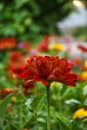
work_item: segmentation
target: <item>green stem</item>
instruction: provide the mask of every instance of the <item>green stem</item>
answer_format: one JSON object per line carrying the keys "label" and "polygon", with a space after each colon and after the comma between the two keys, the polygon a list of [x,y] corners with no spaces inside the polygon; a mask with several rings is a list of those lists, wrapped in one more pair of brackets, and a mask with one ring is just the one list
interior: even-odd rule
{"label": "green stem", "polygon": [[23,126],[22,125],[22,114],[21,116],[22,110],[22,103],[20,103],[19,112],[19,118],[20,122],[19,126],[19,130],[22,130]]}
{"label": "green stem", "polygon": [[35,113],[36,119],[36,130],[38,130],[38,122],[37,117],[37,113]]}
{"label": "green stem", "polygon": [[51,130],[50,125],[50,85],[45,87],[47,88],[47,130]]}

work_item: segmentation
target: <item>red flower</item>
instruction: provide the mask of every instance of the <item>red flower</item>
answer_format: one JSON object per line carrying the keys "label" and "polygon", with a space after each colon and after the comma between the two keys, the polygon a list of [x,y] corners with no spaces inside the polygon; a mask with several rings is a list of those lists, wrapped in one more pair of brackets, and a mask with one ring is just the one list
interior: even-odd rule
{"label": "red flower", "polygon": [[10,54],[10,60],[14,62],[18,62],[21,57],[22,57],[22,53],[21,52],[16,50],[17,51],[12,51]]}
{"label": "red flower", "polygon": [[77,48],[84,52],[87,52],[87,47],[80,44],[76,47],[79,47]]}
{"label": "red flower", "polygon": [[23,88],[23,92],[26,96],[28,94],[28,90],[33,90],[34,88],[34,82],[35,84],[34,80],[26,80],[28,81],[24,82]]}
{"label": "red flower", "polygon": [[46,35],[44,38],[44,40],[47,42],[51,42],[49,41],[54,40],[58,38],[56,34],[52,34],[50,35]]}
{"label": "red flower", "polygon": [[15,47],[16,46],[16,42],[15,38],[2,38],[4,39],[0,39],[0,50],[9,49],[11,49]]}
{"label": "red flower", "polygon": [[[18,73],[22,72],[22,71],[25,67],[24,59],[22,53],[19,51],[12,51],[10,54],[9,65],[9,69],[13,71],[11,72]],[[20,68],[20,66],[21,66],[21,67]]]}
{"label": "red flower", "polygon": [[38,47],[38,50],[41,52],[48,52],[49,48],[48,50],[48,43],[46,41],[42,41],[42,43],[41,41]]}
{"label": "red flower", "polygon": [[56,56],[51,57],[49,56],[43,56],[45,57],[39,56],[35,56],[33,57],[28,60],[27,69],[25,69],[22,73],[18,74],[19,77],[24,79],[26,83],[28,81],[29,83],[29,80],[35,82],[41,81],[44,83],[42,84],[48,85],[50,82],[55,81],[69,85],[74,86],[77,84],[75,82],[77,78],[77,75],[72,73],[70,73],[70,71],[72,68],[72,64],[68,63],[67,59],[65,58],[60,58]]}
{"label": "red flower", "polygon": [[14,74],[19,74],[23,72],[26,68],[27,67],[22,65],[21,67],[15,65],[11,65],[13,66],[10,66],[10,70],[14,73],[12,74],[16,73]]}

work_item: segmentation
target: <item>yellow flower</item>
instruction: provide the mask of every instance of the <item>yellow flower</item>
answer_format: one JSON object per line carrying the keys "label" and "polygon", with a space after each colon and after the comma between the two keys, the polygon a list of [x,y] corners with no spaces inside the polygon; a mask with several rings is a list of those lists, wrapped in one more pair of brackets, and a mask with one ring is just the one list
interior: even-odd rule
{"label": "yellow flower", "polygon": [[58,51],[62,51],[64,48],[63,44],[59,43],[50,43],[49,45],[49,49],[52,50]]}
{"label": "yellow flower", "polygon": [[[83,108],[78,109],[75,113],[74,112],[73,119],[79,118],[85,116],[87,116],[87,109]],[[83,120],[86,121],[87,121],[87,117],[86,119]]]}
{"label": "yellow flower", "polygon": [[60,85],[61,83],[54,81],[51,83],[51,87],[53,87],[57,85]]}
{"label": "yellow flower", "polygon": [[87,68],[87,60],[85,60],[84,65],[85,68]]}
{"label": "yellow flower", "polygon": [[87,71],[83,71],[81,75],[83,79],[87,80]]}

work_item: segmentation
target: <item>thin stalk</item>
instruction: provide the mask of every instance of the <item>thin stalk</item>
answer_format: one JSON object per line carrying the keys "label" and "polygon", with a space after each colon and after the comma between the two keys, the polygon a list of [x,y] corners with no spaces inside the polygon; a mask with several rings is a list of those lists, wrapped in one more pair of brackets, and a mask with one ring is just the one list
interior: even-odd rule
{"label": "thin stalk", "polygon": [[19,118],[20,122],[19,126],[19,130],[22,130],[23,129],[22,122],[22,114],[21,116],[22,110],[22,104],[20,104],[19,111]]}
{"label": "thin stalk", "polygon": [[50,85],[45,87],[47,88],[47,130],[51,130],[50,123]]}
{"label": "thin stalk", "polygon": [[36,130],[38,130],[38,122],[37,117],[38,119],[37,114],[38,113],[35,113],[36,119]]}

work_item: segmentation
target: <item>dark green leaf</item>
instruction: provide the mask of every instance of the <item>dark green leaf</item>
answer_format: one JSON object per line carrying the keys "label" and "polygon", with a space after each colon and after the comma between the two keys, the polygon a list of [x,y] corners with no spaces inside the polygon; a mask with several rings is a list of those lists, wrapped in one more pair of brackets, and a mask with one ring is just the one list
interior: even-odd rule
{"label": "dark green leaf", "polygon": [[44,100],[46,96],[47,95],[39,95],[39,96],[34,98],[31,104],[31,107],[35,114],[36,113],[39,111],[39,110],[43,105]]}
{"label": "dark green leaf", "polygon": [[13,93],[10,94],[1,102],[0,107],[0,130],[3,130],[3,123],[5,114],[6,108],[11,99],[13,95]]}

